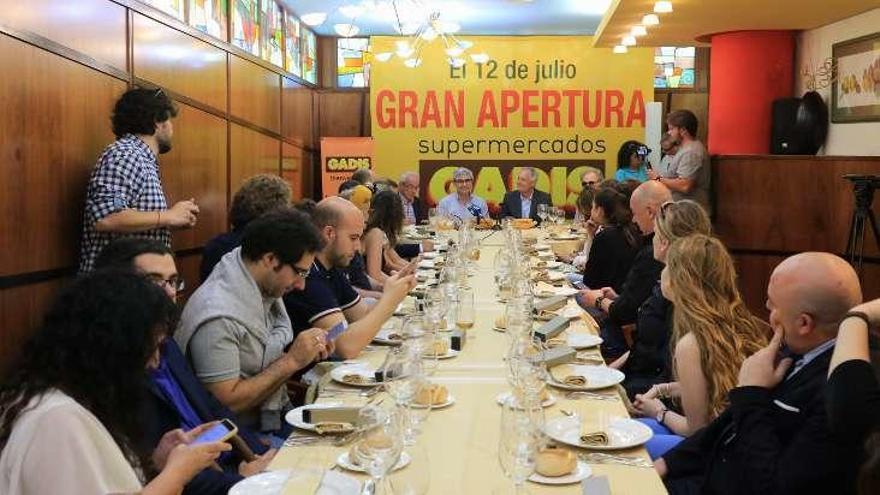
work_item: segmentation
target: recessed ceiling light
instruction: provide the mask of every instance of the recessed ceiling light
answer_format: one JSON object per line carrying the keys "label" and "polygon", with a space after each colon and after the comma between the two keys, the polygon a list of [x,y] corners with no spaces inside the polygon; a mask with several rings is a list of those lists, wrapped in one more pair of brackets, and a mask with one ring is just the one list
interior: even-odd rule
{"label": "recessed ceiling light", "polygon": [[320,12],[316,12],[310,13],[304,15],[300,18],[302,22],[309,26],[315,27],[319,26],[325,22],[327,18],[327,14]]}
{"label": "recessed ceiling light", "polygon": [[654,6],[654,13],[669,13],[673,12],[673,7],[671,1],[667,1],[657,1]]}
{"label": "recessed ceiling light", "polygon": [[636,45],[637,42],[634,36],[628,35],[630,36],[623,36],[621,44],[624,46],[632,46]]}
{"label": "recessed ceiling light", "polygon": [[356,25],[343,23],[341,24],[335,24],[334,27],[335,32],[340,36],[345,37],[350,37],[354,36],[358,34],[360,30]]}
{"label": "recessed ceiling light", "polygon": [[647,33],[645,26],[641,25],[635,25],[631,30],[631,35],[637,37],[641,36],[645,36]]}
{"label": "recessed ceiling light", "polygon": [[614,47],[613,52],[613,53],[617,54],[621,54],[629,52],[627,46],[622,45],[618,45]]}
{"label": "recessed ceiling light", "polygon": [[659,22],[659,17],[655,14],[648,14],[643,17],[642,21],[642,25],[646,26],[650,26],[659,25],[660,21]]}

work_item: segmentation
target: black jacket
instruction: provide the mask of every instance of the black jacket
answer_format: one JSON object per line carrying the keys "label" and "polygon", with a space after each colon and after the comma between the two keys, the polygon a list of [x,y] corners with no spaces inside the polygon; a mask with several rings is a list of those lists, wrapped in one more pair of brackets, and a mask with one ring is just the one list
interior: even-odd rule
{"label": "black jacket", "polygon": [[[505,194],[504,198],[501,205],[501,218],[509,217],[522,218],[522,204],[520,192],[515,190]],[[551,198],[549,194],[545,192],[536,189],[533,193],[532,198],[529,217],[539,223],[541,221],[537,214],[538,206],[542,204],[551,205]]]}
{"label": "black jacket", "polygon": [[412,203],[415,217],[417,226],[428,220],[428,209],[424,203],[419,197],[415,197]]}
{"label": "black jacket", "polygon": [[604,287],[611,287],[620,295],[623,291],[623,284],[633,264],[634,259],[639,246],[633,246],[629,244],[622,229],[616,226],[609,225],[602,228],[596,235],[590,248],[588,261],[585,267],[583,281],[584,285],[590,289],[600,289]]}
{"label": "black jacket", "polygon": [[608,322],[619,327],[633,323],[637,320],[639,308],[648,298],[651,294],[652,290],[658,283],[663,264],[653,258],[653,233],[642,238],[642,244],[635,257],[624,282],[622,291],[609,307],[608,316]]}
{"label": "black jacket", "polygon": [[[185,358],[174,340],[170,338],[164,341],[162,349],[163,356],[181,389],[200,418],[204,422],[228,418],[238,425],[238,436],[246,442],[254,453],[261,454],[268,449],[259,439],[257,434],[239,424],[234,414],[205,389],[190,369]],[[158,445],[162,436],[167,432],[181,427],[181,417],[173,405],[157,387],[149,379],[142,407],[142,429],[144,436],[141,440],[150,451]],[[242,460],[237,454],[233,454],[220,464],[224,471],[220,472],[210,468],[203,470],[188,483],[184,490],[184,495],[225,495],[231,486],[242,479],[237,470],[239,464]]]}
{"label": "black jacket", "polygon": [[832,352],[829,348],[772,390],[756,387],[738,387],[730,392],[730,406],[716,419],[663,456],[668,469],[666,483],[670,493],[694,493],[699,485],[699,493],[708,494],[776,495],[837,494],[843,491],[844,469],[829,427],[824,400],[825,379]]}
{"label": "black jacket", "polygon": [[672,327],[672,305],[662,294],[659,282],[653,289],[651,294],[639,309],[633,343],[629,356],[622,370],[627,375],[623,385],[631,397],[643,393],[655,384],[669,381],[670,375],[671,356],[668,345]]}

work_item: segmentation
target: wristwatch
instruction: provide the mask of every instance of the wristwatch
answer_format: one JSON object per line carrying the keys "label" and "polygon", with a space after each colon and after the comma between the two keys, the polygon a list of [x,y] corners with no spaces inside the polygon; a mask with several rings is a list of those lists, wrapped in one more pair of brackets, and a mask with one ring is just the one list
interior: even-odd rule
{"label": "wristwatch", "polygon": [[668,409],[664,408],[660,411],[659,411],[655,418],[658,423],[663,424],[665,419],[665,416],[668,411]]}

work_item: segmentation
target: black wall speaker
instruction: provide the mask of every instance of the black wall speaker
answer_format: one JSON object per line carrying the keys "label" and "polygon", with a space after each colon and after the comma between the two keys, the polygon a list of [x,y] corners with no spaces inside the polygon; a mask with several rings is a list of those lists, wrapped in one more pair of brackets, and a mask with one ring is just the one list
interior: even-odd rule
{"label": "black wall speaker", "polygon": [[828,131],[828,108],[820,95],[813,90],[804,94],[803,98],[786,98],[774,100],[772,107],[771,153],[775,154],[800,155],[815,155],[823,145],[826,139]]}
{"label": "black wall speaker", "polygon": [[772,121],[770,150],[772,154],[800,154],[798,149],[799,147],[795,134],[795,126],[797,119],[798,108],[801,102],[801,98],[783,98],[772,101]]}

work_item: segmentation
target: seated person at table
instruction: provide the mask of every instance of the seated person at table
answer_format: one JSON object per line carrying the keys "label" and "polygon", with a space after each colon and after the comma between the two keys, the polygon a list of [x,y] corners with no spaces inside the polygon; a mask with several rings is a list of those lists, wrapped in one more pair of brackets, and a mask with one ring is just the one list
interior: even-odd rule
{"label": "seated person at table", "polygon": [[284,294],[303,285],[313,259],[322,244],[320,235],[305,214],[291,207],[270,212],[250,222],[243,234],[242,245],[224,256],[206,281],[189,297],[174,338],[191,363],[196,375],[215,397],[237,414],[241,425],[264,432],[277,447],[286,438],[288,430],[281,419],[291,406],[285,383],[294,373],[332,352],[332,342],[327,342],[325,330],[313,329],[295,335],[281,298]]}
{"label": "seated person at table", "polygon": [[[204,469],[185,486],[184,494],[208,494],[225,495],[232,486],[243,478],[263,471],[274,456],[275,450],[268,451],[257,433],[242,425],[232,412],[216,400],[197,379],[173,338],[167,338],[160,344],[158,366],[150,371],[143,398],[141,421],[144,446],[158,445],[164,433],[177,428],[191,429],[200,424],[227,418],[239,426],[238,437],[250,451],[259,456],[248,464],[239,453],[224,454],[217,462],[222,471],[211,468]],[[179,276],[172,251],[162,243],[143,238],[124,238],[113,242],[102,251],[95,263],[96,269],[111,268],[132,270],[145,276],[162,288],[173,301],[177,301],[178,291],[184,289],[183,281]]]}
{"label": "seated person at table", "polygon": [[403,205],[405,218],[404,225],[418,225],[427,221],[427,208],[423,201],[418,197],[420,178],[419,173],[408,171],[401,174],[399,184],[399,193]]}
{"label": "seated person at table", "polygon": [[767,291],[770,326],[775,330],[770,344],[745,360],[739,371],[737,385],[728,396],[730,406],[715,420],[680,443],[655,462],[655,468],[664,479],[670,493],[756,494],[761,493],[802,495],[840,493],[848,467],[844,456],[838,455],[825,407],[826,378],[839,323],[848,310],[862,300],[858,277],[852,267],[842,259],[831,254],[810,252],[786,258],[772,273]]}
{"label": "seated person at table", "polygon": [[[5,495],[89,494],[132,493],[172,495],[180,493],[186,483],[231,447],[225,442],[190,444],[208,425],[201,425],[188,432],[178,429],[167,432],[156,445],[143,449],[140,415],[142,389],[135,385],[147,380],[147,371],[158,364],[158,346],[173,324],[177,309],[160,288],[142,276],[134,273],[102,270],[77,279],[59,294],[50,308],[40,329],[29,339],[18,361],[0,387],[0,491]],[[144,487],[141,480],[152,480]]]}
{"label": "seated person at table", "polygon": [[456,191],[441,199],[437,208],[439,216],[451,217],[460,221],[477,220],[488,217],[488,207],[485,200],[477,196],[473,195],[474,187],[474,175],[469,169],[463,168],[458,168],[453,175],[453,181]]}
{"label": "seated person at table", "polygon": [[537,178],[537,173],[535,169],[531,167],[524,167],[519,172],[517,178],[517,189],[506,193],[501,206],[501,217],[528,218],[534,219],[537,224],[541,221],[538,215],[538,207],[541,205],[551,205],[551,199],[548,193],[535,189]]}
{"label": "seated person at table", "polygon": [[[664,296],[658,279],[648,299],[639,307],[631,350],[609,366],[619,369],[625,373],[626,377],[623,384],[630,398],[634,400],[636,394],[642,394],[657,384],[669,381],[671,377],[670,353],[668,343],[672,328],[672,305]],[[692,234],[710,235],[711,231],[711,223],[706,213],[698,203],[690,200],[682,200],[677,202],[663,203],[654,218],[653,257],[661,263],[665,263],[668,250],[671,244]]]}
{"label": "seated person at table", "polygon": [[316,255],[304,287],[290,292],[284,298],[295,331],[316,327],[329,330],[334,329],[339,325],[344,329],[334,340],[336,356],[345,359],[355,358],[369,344],[400,303],[415,285],[415,278],[410,267],[387,278],[381,298],[371,307],[365,303],[353,288],[342,270],[350,263],[356,251],[360,248],[364,227],[364,216],[350,201],[337,197],[329,197],[319,202],[312,219],[323,236],[324,248]]}
{"label": "seated person at table", "polygon": [[653,257],[654,220],[661,206],[672,198],[669,190],[655,181],[642,183],[634,192],[630,199],[630,205],[634,220],[641,233],[640,246],[619,295],[612,287],[605,287],[582,291],[578,300],[587,307],[594,307],[607,315],[600,329],[600,334],[603,339],[602,352],[606,358],[616,359],[629,349],[623,335],[622,326],[635,323],[639,308],[650,295],[659,278],[663,265]]}
{"label": "seated person at table", "polygon": [[390,273],[401,270],[406,266],[407,262],[398,255],[394,248],[397,244],[403,225],[403,214],[402,205],[397,194],[390,191],[384,191],[375,195],[371,203],[371,207],[366,224],[366,230],[363,241],[367,275],[383,285]]}
{"label": "seated person at table", "polygon": [[[588,189],[597,192],[601,183],[604,179],[604,174],[600,169],[593,167],[585,167],[585,171],[581,175],[581,181],[582,191]],[[589,220],[591,205],[584,213],[580,209],[576,209],[574,220],[575,225]]]}
{"label": "seated person at table", "polygon": [[[559,257],[561,261],[571,264],[575,271],[566,275],[570,283],[582,283],[583,279],[583,271],[589,258],[589,251],[598,228],[598,226],[589,219],[585,222],[586,232],[583,238],[584,244],[580,252],[569,255],[563,255]],[[579,193],[576,203],[577,214],[588,218],[591,212],[594,195],[594,191],[589,188],[585,188]]]}
{"label": "seated person at table", "polygon": [[594,197],[591,213],[591,220],[602,228],[596,233],[590,249],[589,260],[585,265],[583,282],[586,287],[592,289],[599,289],[609,286],[617,292],[622,291],[622,285],[632,265],[640,244],[640,234],[637,227],[632,221],[632,213],[629,208],[629,198],[613,187],[603,187]]}
{"label": "seated person at table", "polygon": [[826,389],[826,403],[832,432],[840,453],[844,456],[847,470],[840,493],[857,493],[866,495],[880,492],[880,390],[876,373],[871,361],[870,330],[880,328],[880,298],[854,307],[841,322],[829,369],[829,377]]}
{"label": "seated person at table", "polygon": [[374,178],[373,174],[371,170],[367,168],[362,168],[355,171],[352,175],[351,179],[359,184],[372,188]]}
{"label": "seated person at table", "polygon": [[641,183],[648,180],[648,175],[646,161],[647,156],[650,150],[643,143],[633,140],[625,142],[619,149],[617,159],[617,164],[618,168],[615,174],[615,179],[620,182],[628,180],[635,180]]}
{"label": "seated person at table", "polygon": [[284,180],[277,176],[266,174],[260,174],[247,179],[235,194],[229,214],[232,227],[232,231],[217,236],[210,240],[204,247],[200,269],[200,278],[202,282],[206,280],[214,267],[223,256],[235,248],[240,246],[242,234],[246,226],[250,221],[271,210],[289,205],[292,193],[290,187]]}
{"label": "seated person at table", "polygon": [[[676,381],[655,386],[650,393],[635,396],[634,406],[656,434],[646,445],[653,460],[719,415],[727,405],[727,395],[735,385],[739,368],[744,359],[767,344],[769,329],[747,309],[736,287],[736,274],[733,261],[720,240],[701,234],[694,234],[678,241],[670,247],[661,282],[663,295],[675,305],[671,343],[673,347],[673,375]],[[681,413],[667,408],[662,398],[676,399],[681,405]]]}

